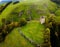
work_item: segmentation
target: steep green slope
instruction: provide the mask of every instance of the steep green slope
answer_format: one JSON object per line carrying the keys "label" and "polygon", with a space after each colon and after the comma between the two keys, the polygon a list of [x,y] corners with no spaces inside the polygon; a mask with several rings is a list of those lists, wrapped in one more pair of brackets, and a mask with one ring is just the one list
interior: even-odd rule
{"label": "steep green slope", "polygon": [[30,44],[28,40],[27,40],[23,37],[22,37],[18,31],[18,28],[14,29],[8,36],[7,35],[5,41],[1,43],[0,42],[0,47],[34,47],[34,45],[32,45],[31,42]]}
{"label": "steep green slope", "polygon": [[[57,5],[49,0],[39,0],[41,1],[37,0],[39,1],[36,0],[36,2],[31,0],[29,3],[29,1],[21,2],[17,4],[14,4],[12,3],[6,8],[5,9],[0,15],[0,25],[2,22],[2,18],[4,18],[10,21],[19,21],[21,17],[22,18],[27,18],[32,17],[30,18],[34,20],[32,21],[31,19],[30,23],[29,21],[27,25],[19,28],[15,28],[11,33],[7,35],[5,41],[1,43],[0,42],[0,47],[36,47],[32,44],[25,38],[20,34],[20,31],[26,36],[34,41],[38,44],[40,45],[44,42],[43,38],[44,39],[43,35],[45,28],[43,24],[39,24],[41,23],[38,21],[40,17],[41,16],[50,16],[51,13],[55,14],[53,13],[56,11],[57,7]],[[55,19],[60,20],[58,18],[60,17],[58,17]],[[36,20],[37,18],[38,20]],[[29,12],[29,13],[28,14],[28,12]],[[23,14],[20,14],[21,13]],[[21,16],[20,17],[20,15],[21,15]]]}
{"label": "steep green slope", "polygon": [[60,8],[55,12],[56,16],[60,16]]}
{"label": "steep green slope", "polygon": [[[38,18],[43,15],[45,16],[50,15],[50,12],[54,12],[55,11],[57,7],[55,3],[54,3],[49,0],[44,0],[35,2],[34,1],[30,2],[21,2],[17,4],[10,4],[2,13],[0,17],[0,22],[2,18],[7,18],[7,17],[11,19],[11,15],[13,18],[14,16],[19,17],[19,13],[23,10],[24,11],[22,15],[22,17],[27,17],[32,16],[33,20],[34,19]],[[27,16],[26,12],[27,14],[27,10],[31,11],[31,14],[28,14]],[[40,3],[41,2],[43,3]],[[15,19],[15,18],[14,17],[14,19]]]}
{"label": "steep green slope", "polygon": [[[34,21],[30,22],[25,26],[21,28],[16,28],[7,36],[6,37],[4,42],[0,43],[0,47],[36,47],[34,45],[29,42],[29,40],[28,40],[21,35],[20,32],[21,30],[22,32],[22,33],[30,39],[31,39],[36,42],[36,43],[41,45],[44,41],[43,38],[44,38],[43,35],[45,27],[38,22],[40,21]],[[20,31],[19,32],[19,30],[20,30]]]}
{"label": "steep green slope", "polygon": [[40,22],[38,21],[30,21],[30,23],[29,23],[24,27],[21,28],[21,30],[26,36],[30,38],[34,41],[39,44],[42,44],[44,42],[43,38],[45,38],[43,36],[45,29],[44,25],[40,24]]}

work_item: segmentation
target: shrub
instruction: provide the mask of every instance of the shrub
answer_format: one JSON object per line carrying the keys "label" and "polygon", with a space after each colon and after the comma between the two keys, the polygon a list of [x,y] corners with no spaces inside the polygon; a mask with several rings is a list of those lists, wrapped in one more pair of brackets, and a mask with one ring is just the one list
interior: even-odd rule
{"label": "shrub", "polygon": [[11,23],[11,21],[6,20],[6,23],[5,24],[7,25]]}
{"label": "shrub", "polygon": [[15,27],[18,27],[19,26],[19,22],[15,22]]}
{"label": "shrub", "polygon": [[57,5],[56,4],[51,2],[49,6],[48,7],[49,12],[51,13],[55,13],[56,9],[57,9]]}
{"label": "shrub", "polygon": [[12,22],[8,25],[9,29],[11,29],[15,27],[15,23],[13,22]]}
{"label": "shrub", "polygon": [[0,42],[4,41],[5,37],[4,38],[2,34],[0,37]]}
{"label": "shrub", "polygon": [[27,21],[30,21],[32,19],[30,18],[26,18]]}
{"label": "shrub", "polygon": [[23,26],[27,24],[27,23],[26,19],[22,18],[21,18],[19,23],[21,27],[22,26]]}
{"label": "shrub", "polygon": [[50,47],[50,29],[48,28],[46,28],[44,34],[44,41],[45,45],[46,43],[48,44],[43,47],[48,47],[49,46]]}
{"label": "shrub", "polygon": [[11,23],[12,22],[8,20],[4,18],[3,17],[2,22],[5,26],[6,25]]}
{"label": "shrub", "polygon": [[6,19],[5,21],[5,18],[2,18],[2,23],[5,23]]}
{"label": "shrub", "polygon": [[55,13],[56,16],[60,16],[60,7]]}

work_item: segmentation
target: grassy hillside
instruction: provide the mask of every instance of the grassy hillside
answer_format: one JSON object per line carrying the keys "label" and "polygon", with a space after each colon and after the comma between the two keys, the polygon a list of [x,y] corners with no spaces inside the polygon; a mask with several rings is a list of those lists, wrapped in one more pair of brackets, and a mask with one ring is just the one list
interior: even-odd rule
{"label": "grassy hillside", "polygon": [[[37,2],[39,1],[35,2],[33,1],[28,3],[26,2],[21,2],[17,4],[13,5],[15,4],[10,4],[2,13],[0,17],[0,22],[2,18],[8,18],[6,17],[10,18],[10,16],[13,16],[11,15],[16,16],[18,17],[21,10],[22,11],[23,9],[24,12],[22,16],[22,17],[30,17],[29,16],[30,15],[33,17],[33,19],[38,18],[43,15],[45,16],[50,15],[50,11],[54,12],[57,7],[55,3],[54,3],[49,0],[44,0],[46,1],[41,1]],[[26,14],[28,9],[30,12],[31,10],[31,14],[29,14],[28,15],[28,16],[25,16],[28,14]],[[41,2],[43,3],[40,3]]]}
{"label": "grassy hillside", "polygon": [[15,29],[7,36],[6,37],[5,41],[1,43],[0,42],[0,47],[35,47],[30,43],[28,42],[30,41],[28,41],[23,37],[19,34],[18,29],[19,28]]}
{"label": "grassy hillside", "polygon": [[43,41],[44,36],[43,38],[43,36],[45,28],[43,25],[41,25],[39,21],[32,21],[29,23],[24,27],[22,27],[21,31],[28,37],[35,41],[36,43],[41,44]]}
{"label": "grassy hillside", "polygon": [[[55,12],[57,8],[57,5],[49,0],[39,0],[33,1],[35,0],[31,1],[33,0],[29,1],[25,0],[27,1],[21,1],[20,3],[14,4],[12,3],[7,6],[8,7],[4,9],[4,10],[0,15],[0,26],[2,23],[2,19],[5,18],[5,19],[10,21],[13,22],[11,21],[16,22],[16,21],[19,22],[20,18],[26,18],[24,19],[29,18],[31,18],[31,20],[27,22],[27,24],[25,26],[21,27],[14,28],[11,32],[12,33],[9,33],[6,37],[4,42],[0,43],[0,47],[35,47],[32,43],[28,42],[30,41],[28,40],[21,35],[20,32],[20,31],[27,37],[31,39],[36,43],[40,45],[44,42],[44,30],[47,28],[43,25],[45,24],[42,24],[39,22],[40,16],[50,16],[50,15],[58,12]],[[59,17],[56,17],[56,20],[59,20]],[[47,21],[49,21],[48,19]]]}
{"label": "grassy hillside", "polygon": [[36,42],[36,43],[41,45],[43,42],[43,32],[45,27],[42,25],[37,21],[33,21],[31,22],[30,22],[25,26],[21,28],[16,28],[13,30],[12,31],[7,37],[6,35],[6,38],[4,42],[0,43],[0,47],[34,47],[34,45],[32,44],[22,36],[21,35],[19,31],[19,29],[24,33],[22,34],[26,34],[24,35],[29,37],[27,38],[29,38]]}

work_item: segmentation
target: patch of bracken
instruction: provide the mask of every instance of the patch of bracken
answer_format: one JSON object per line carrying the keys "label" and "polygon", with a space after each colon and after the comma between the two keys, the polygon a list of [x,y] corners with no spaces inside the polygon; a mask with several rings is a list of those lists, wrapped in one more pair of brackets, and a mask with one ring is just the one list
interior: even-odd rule
{"label": "patch of bracken", "polygon": [[5,22],[7,21],[3,18],[2,21],[3,25],[2,23],[2,26],[0,26],[0,42],[4,41],[6,36],[15,28],[23,26],[25,26],[27,23],[25,19],[22,20],[22,19],[18,22],[8,22],[7,20],[8,23]]}

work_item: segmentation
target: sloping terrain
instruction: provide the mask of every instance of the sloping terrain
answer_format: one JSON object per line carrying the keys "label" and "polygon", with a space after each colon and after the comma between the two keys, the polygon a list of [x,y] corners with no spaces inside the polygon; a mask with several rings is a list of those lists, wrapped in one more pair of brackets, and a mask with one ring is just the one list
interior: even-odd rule
{"label": "sloping terrain", "polygon": [[[16,15],[17,15],[18,18],[20,11],[24,11],[22,15],[24,15],[21,17],[26,17],[27,13],[26,15],[26,12],[31,10],[32,12],[31,16],[34,18],[38,18],[43,15],[45,16],[50,15],[50,11],[54,12],[57,7],[55,3],[54,3],[49,0],[48,1],[47,0],[43,1],[40,1],[36,3],[34,2],[29,3],[25,2],[21,2],[17,4],[13,5],[12,3],[3,11],[0,17],[0,22],[2,18],[7,18],[9,15],[9,17],[13,15],[13,16]],[[40,3],[41,2],[43,3]],[[35,6],[35,4],[36,4],[36,5]],[[38,15],[38,16],[37,17],[37,15]]]}
{"label": "sloping terrain", "polygon": [[36,42],[36,43],[41,45],[42,44],[44,40],[43,41],[44,36],[43,38],[43,32],[45,27],[42,25],[37,21],[31,21],[33,22],[29,22],[25,27],[20,28],[16,28],[13,30],[12,31],[5,39],[5,41],[0,44],[1,47],[34,47],[33,43],[32,45],[26,38],[24,38],[20,33],[21,30],[24,35],[25,33],[25,37],[26,36],[30,39],[31,39]]}
{"label": "sloping terrain", "polygon": [[[4,24],[2,22],[2,20],[3,18],[7,20],[8,21],[12,21],[10,22],[14,21],[12,22],[18,22],[22,19],[20,18],[25,18],[27,20],[31,20],[26,22],[28,23],[24,26],[15,28],[6,36],[5,40],[1,43],[0,42],[0,47],[36,47],[35,43],[36,44],[40,46],[42,43],[43,45],[44,39],[44,32],[46,28],[45,25],[40,23],[40,17],[43,16],[49,16],[47,17],[51,16],[52,13],[55,17],[55,12],[56,13],[57,13],[56,11],[57,9],[57,5],[49,0],[39,0],[41,1],[37,0],[36,1],[36,2],[33,0],[34,1],[30,0],[32,1],[24,1],[23,3],[23,1],[19,3],[15,4],[12,3],[8,5],[0,15],[0,25]],[[58,18],[60,17],[56,17],[56,21],[60,19]],[[32,42],[30,41],[29,40],[29,39],[33,41]],[[59,16],[59,14],[56,14],[57,15]]]}
{"label": "sloping terrain", "polygon": [[28,40],[27,40],[23,37],[22,37],[18,31],[18,27],[17,29],[14,29],[6,38],[4,42],[0,43],[0,47],[34,47],[34,45],[32,45],[31,42],[30,44]]}
{"label": "sloping terrain", "polygon": [[45,28],[43,25],[41,25],[39,21],[32,21],[29,23],[24,27],[22,27],[21,31],[28,37],[29,37],[33,40],[37,42],[35,43],[41,44],[43,41],[44,36],[43,38],[43,36]]}

